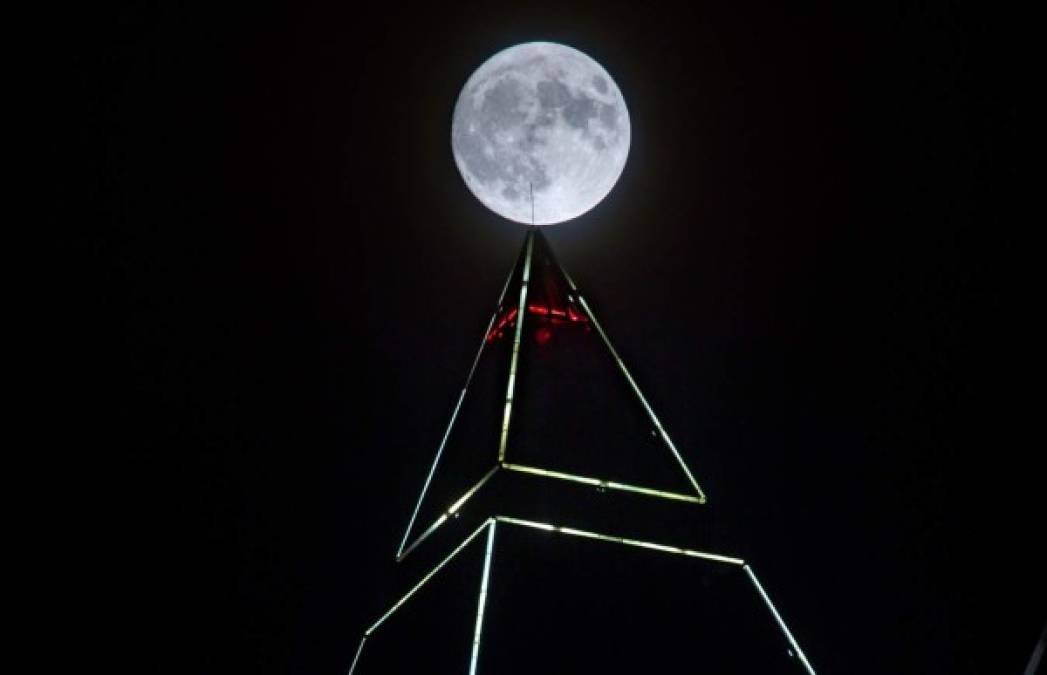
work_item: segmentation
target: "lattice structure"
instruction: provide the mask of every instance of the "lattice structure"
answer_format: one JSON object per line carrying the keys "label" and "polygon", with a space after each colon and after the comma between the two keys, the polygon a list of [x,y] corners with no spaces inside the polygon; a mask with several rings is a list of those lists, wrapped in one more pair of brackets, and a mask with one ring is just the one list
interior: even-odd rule
{"label": "lattice structure", "polygon": [[[434,552],[443,533],[448,552],[387,611],[365,631],[348,671],[352,675],[391,672],[384,663],[369,663],[367,646],[415,597],[447,575],[445,571],[469,555],[470,550],[483,547],[471,636],[459,636],[469,651],[448,651],[447,661],[472,675],[509,672],[510,666],[499,665],[484,651],[485,615],[491,614],[492,568],[499,557],[500,532],[543,533],[551,541],[587,542],[604,548],[578,550],[577,555],[613,555],[615,550],[628,550],[737,571],[744,576],[787,644],[787,666],[814,674],[814,670],[749,564],[740,558],[654,541],[647,537],[597,531],[584,523],[608,524],[597,513],[608,510],[604,500],[594,508],[576,500],[555,515],[556,522],[534,516],[556,510],[550,490],[599,492],[598,499],[637,500],[682,509],[706,504],[705,493],[573,280],[557,262],[540,230],[531,228],[492,314],[396,553],[400,562],[427,544]],[[599,447],[592,447],[592,424],[601,426]],[[656,516],[646,524],[680,519],[676,513]],[[628,523],[646,533],[645,523]],[[621,400],[605,394],[622,391]],[[623,517],[611,521],[627,528]],[[629,515],[643,511],[629,507]],[[514,501],[508,494],[524,495]],[[613,663],[626,663],[625,655]]]}

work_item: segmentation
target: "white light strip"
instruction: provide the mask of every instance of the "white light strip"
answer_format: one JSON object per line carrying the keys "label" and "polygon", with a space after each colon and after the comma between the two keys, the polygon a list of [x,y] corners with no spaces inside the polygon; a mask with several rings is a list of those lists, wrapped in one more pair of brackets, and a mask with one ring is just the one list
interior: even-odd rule
{"label": "white light strip", "polygon": [[498,305],[499,310],[503,304],[515,270],[524,254],[524,250],[522,246],[521,249],[516,259],[515,259],[509,275],[506,280],[502,290],[499,296]]}
{"label": "white light strip", "polygon": [[632,539],[601,534],[588,531],[503,516],[496,516],[495,520],[530,528],[561,533],[568,535],[592,539],[690,557],[698,558],[732,565],[745,566],[745,561],[741,559],[672,546],[665,545]]}
{"label": "white light strip", "polygon": [[365,635],[361,640],[358,649],[350,666],[348,673],[348,675],[352,675],[355,669],[367,639]]}
{"label": "white light strip", "polygon": [[573,280],[567,272],[565,268],[556,260],[558,266],[561,272],[564,276],[568,282],[572,290],[577,294],[578,290]]}
{"label": "white light strip", "polygon": [[513,345],[505,405],[503,415],[503,419],[499,444],[498,462],[504,461],[506,451],[515,381],[523,326],[526,314],[526,301],[530,272],[534,238],[534,229],[528,231],[527,237],[526,256],[524,264],[517,316],[517,322]]}
{"label": "white light strip", "polygon": [[630,492],[667,499],[692,503],[703,503],[701,497],[643,487],[613,481],[609,481],[534,467],[509,463],[504,463],[500,465],[507,470],[575,482],[598,487]]}
{"label": "white light strip", "polygon": [[[462,389],[448,425],[446,429],[429,472],[427,476],[411,517],[405,531],[396,555],[398,559],[403,551],[414,525],[421,506],[436,470],[453,426],[467,391],[468,380],[466,386]],[[477,355],[477,361],[483,349],[483,344]],[[471,380],[472,372],[469,374]]]}
{"label": "white light strip", "polygon": [[648,403],[622,360],[614,348],[605,332],[587,303],[584,297],[578,293],[577,297],[617,364],[641,402],[651,421],[655,426],[663,440],[671,451],[690,482],[698,493],[701,503],[705,503],[706,498],[704,493],[660,422],[653,410]]}
{"label": "white light strip", "polygon": [[496,525],[496,521],[490,520],[489,525],[484,564],[475,625],[469,674],[476,675],[485,607],[487,598],[491,563]]}
{"label": "white light strip", "polygon": [[809,662],[779,613],[760,583],[749,565],[745,564],[743,567],[755,587],[776,620],[791,646],[810,675],[817,675]]}
{"label": "white light strip", "polygon": [[369,628],[364,632],[364,638],[368,637],[386,620],[423,586],[427,582],[475,538],[482,530],[490,524],[492,519],[489,519],[482,524],[445,558],[438,564],[427,574],[407,593],[380,618]]}
{"label": "white light strip", "polygon": [[406,558],[409,554],[438,528],[452,516],[458,512],[468,499],[469,499],[481,488],[482,488],[499,469],[500,465],[494,465],[480,480],[449,507],[447,511],[440,515],[433,524],[397,557],[398,562]]}
{"label": "white light strip", "polygon": [[1045,650],[1045,645],[1047,645],[1047,623],[1044,628],[1030,658],[1023,675],[1036,675]]}
{"label": "white light strip", "polygon": [[[513,275],[519,260],[519,256],[512,267],[499,296],[498,302],[487,327],[483,334],[482,342],[475,356],[471,367],[449,422],[447,426],[424,484],[396,554],[397,560],[400,560],[419,512],[421,506],[441,458],[450,434],[470,385],[482,354],[487,342],[487,338],[497,318]],[[522,248],[519,255],[523,256]]]}
{"label": "white light strip", "polygon": [[690,481],[698,493],[701,503],[706,503],[706,496],[692,474],[689,468],[677,450],[655,414],[643,396],[641,391],[611,343],[609,339],[571,277],[564,267],[556,260],[557,265],[595,326],[609,350],[640,400],[648,414]]}

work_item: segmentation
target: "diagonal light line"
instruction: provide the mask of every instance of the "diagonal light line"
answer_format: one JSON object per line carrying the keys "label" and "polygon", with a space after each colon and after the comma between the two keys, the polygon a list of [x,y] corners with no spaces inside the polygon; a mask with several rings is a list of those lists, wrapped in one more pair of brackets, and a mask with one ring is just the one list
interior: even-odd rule
{"label": "diagonal light line", "polygon": [[701,497],[639,486],[614,481],[610,481],[530,466],[507,463],[501,463],[506,470],[585,484],[600,488],[612,489],[672,500],[693,503],[705,503]]}
{"label": "diagonal light line", "polygon": [[476,617],[469,673],[475,675],[477,668],[485,607],[488,595],[488,590],[495,531],[497,522],[492,519],[489,524],[484,563]]}
{"label": "diagonal light line", "polygon": [[807,659],[804,653],[790,631],[776,608],[763,588],[752,569],[747,563],[743,567],[761,597],[771,612],[787,639],[793,649],[810,675],[816,675],[815,671]]}
{"label": "diagonal light line", "polygon": [[585,310],[610,352],[644,407],[654,425],[669,448],[699,496],[702,504],[706,502],[706,497],[703,491],[652,409],[647,402],[635,381],[622,360],[614,348],[607,335],[597,320],[594,313],[588,305],[571,276],[555,257],[553,256],[561,272],[564,276],[578,300]]}
{"label": "diagonal light line", "polygon": [[499,444],[498,457],[499,462],[504,461],[506,451],[518,361],[523,326],[526,314],[526,301],[529,282],[534,239],[534,228],[528,231],[525,259],[518,307],[517,322],[513,345],[504,411]]}
{"label": "diagonal light line", "polygon": [[603,340],[609,351],[640,401],[659,434],[672,453],[691,484],[695,489],[703,503],[707,500],[704,493],[651,407],[643,395],[634,379],[615,349],[583,296],[576,293],[576,296]]}
{"label": "diagonal light line", "polygon": [[[415,523],[418,514],[441,458],[451,431],[466,394],[469,382],[467,381],[461,392],[432,464],[402,539],[397,554],[397,558],[401,555]],[[474,362],[474,369],[483,349],[482,344]],[[492,324],[495,317],[492,316]],[[472,372],[469,374],[471,380]],[[490,330],[490,323],[488,329]]]}
{"label": "diagonal light line", "polygon": [[414,542],[398,555],[397,560],[398,562],[404,559],[437,529],[452,516],[456,514],[469,499],[492,478],[495,473],[502,467],[495,465],[474,485],[468,490],[431,524],[429,528],[418,537]]}
{"label": "diagonal light line", "polygon": [[423,586],[463,549],[476,538],[476,537],[483,529],[491,524],[492,519],[488,519],[482,524],[427,574],[369,628],[364,632],[364,638],[368,637],[385,621],[398,609],[402,606]]}
{"label": "diagonal light line", "polygon": [[1047,623],[1044,628],[1036,645],[1032,653],[1029,661],[1023,675],[1036,675],[1047,645]]}
{"label": "diagonal light line", "polygon": [[500,293],[497,305],[484,332],[483,338],[475,356],[471,367],[439,446],[428,474],[396,554],[398,560],[400,560],[421,507],[444,451],[445,447],[478,365],[480,359],[487,342],[487,338],[497,318],[504,301],[508,288],[520,258],[523,254],[523,248],[513,265]]}
{"label": "diagonal light line", "polygon": [[353,660],[348,671],[348,675],[353,675],[353,673],[359,660],[361,654],[363,650],[367,638],[365,635],[361,640]]}
{"label": "diagonal light line", "polygon": [[741,559],[689,549],[627,538],[602,534],[589,531],[504,516],[496,516],[494,520],[525,527],[613,543],[690,557],[739,566],[745,566],[745,561]]}

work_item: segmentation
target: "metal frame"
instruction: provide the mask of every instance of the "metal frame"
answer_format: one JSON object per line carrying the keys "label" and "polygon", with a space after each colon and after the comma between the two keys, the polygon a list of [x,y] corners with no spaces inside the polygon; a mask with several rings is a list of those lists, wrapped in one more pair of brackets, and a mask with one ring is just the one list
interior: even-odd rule
{"label": "metal frame", "polygon": [[575,296],[599,334],[608,350],[640,401],[655,428],[694,488],[701,504],[706,502],[706,495],[694,477],[690,469],[673,443],[670,437],[644,396],[636,382],[622,360],[590,307],[572,279],[556,257],[552,256],[560,271],[568,282]]}
{"label": "metal frame", "polygon": [[702,559],[738,566],[744,566],[746,562],[742,559],[640,540],[598,533],[590,531],[504,516],[495,516],[493,520],[523,527],[613,543]]}
{"label": "metal frame", "polygon": [[[610,489],[689,503],[705,504],[708,499],[622,360],[571,277],[550,250],[550,255],[568,283],[573,295],[595,327],[608,351],[639,400],[658,434],[677,462],[695,491],[694,495],[569,473],[562,471],[506,462],[506,457],[520,351],[534,245],[537,229],[533,227],[528,230],[524,244],[503,286],[496,309],[492,315],[444,433],[396,554],[396,560],[401,561],[460,509],[499,469],[590,485],[599,489]],[[499,440],[497,464],[447,509],[420,535],[412,543],[408,543],[422,505],[436,471],[487,342],[487,336],[504,306],[505,297],[522,256],[523,262],[521,284],[502,422]]]}
{"label": "metal frame", "polygon": [[500,470],[527,475],[566,481],[591,486],[599,490],[609,489],[674,501],[699,504],[705,504],[704,498],[686,494],[660,490],[609,480],[573,474],[526,465],[522,465],[505,462],[495,465],[475,484],[464,493],[434,520],[432,524],[409,545],[398,553],[396,561],[402,561],[424,542],[442,525],[459,513],[469,499],[473,496]]}
{"label": "metal frame", "polygon": [[489,522],[483,570],[479,595],[470,662],[469,675],[476,675],[481,641],[484,613],[488,592],[491,564],[493,553],[494,538],[497,525],[497,521],[491,519]]}
{"label": "metal frame", "polygon": [[630,484],[584,476],[536,467],[509,463],[502,463],[501,468],[510,471],[590,485],[602,489],[612,489],[672,500],[694,503],[704,503],[704,499],[696,496],[644,487]]}
{"label": "metal frame", "polygon": [[465,397],[474,375],[487,342],[487,336],[492,328],[504,304],[505,296],[507,292],[520,258],[523,254],[522,248],[504,284],[498,300],[472,364],[438,448],[411,517],[406,528],[396,555],[398,561],[405,555],[404,550],[433,477],[435,473]]}
{"label": "metal frame", "polygon": [[529,281],[535,231],[533,227],[528,231],[526,243],[526,256],[524,264],[517,314],[517,320],[512,351],[503,418],[498,451],[498,463],[504,462],[506,453],[518,362],[522,331],[526,315],[526,303]]}
{"label": "metal frame", "polygon": [[500,467],[497,465],[490,470],[472,487],[468,490],[460,497],[444,512],[409,546],[398,554],[397,561],[401,561],[405,558],[444,523],[451,517],[457,514],[467,501],[496,474]]}
{"label": "metal frame", "polygon": [[744,563],[743,568],[761,597],[774,617],[780,628],[790,644],[795,653],[810,675],[815,675],[813,668],[773,603],[756,576],[750,565]]}
{"label": "metal frame", "polygon": [[[621,372],[640,401],[656,431],[670,451],[696,492],[695,496],[584,476],[505,461],[521,342],[536,230],[533,226],[528,231],[521,253],[523,265],[516,325],[496,464],[446,510],[409,546],[408,541],[481,358],[489,334],[504,306],[505,298],[520,260],[518,256],[507,279],[442,438],[397,551],[397,561],[402,560],[450,518],[456,516],[465,503],[501,469],[522,474],[554,479],[688,503],[706,503],[706,496],[622,360],[575,283],[550,250],[550,255],[569,284],[575,302],[585,311]],[[486,603],[488,597],[496,528],[499,523],[670,554],[700,559],[742,568],[809,675],[816,675],[813,668],[749,564],[742,559],[674,546],[499,515],[488,518],[425,575],[402,597],[364,632],[348,671],[352,675],[360,662],[367,641],[373,633],[486,529],[487,535],[468,675],[477,675]]]}
{"label": "metal frame", "polygon": [[816,675],[815,671],[779,612],[758,579],[750,564],[743,559],[674,546],[511,517],[498,515],[487,519],[429,572],[365,631],[348,671],[348,675],[353,675],[367,641],[373,633],[465,548],[486,528],[487,534],[483,567],[477,605],[468,675],[477,675],[486,603],[489,594],[491,565],[494,555],[495,530],[499,523],[613,544],[639,548],[656,552],[699,559],[741,568],[765,604],[785,638],[809,675]]}
{"label": "metal frame", "polygon": [[[455,549],[432,569],[388,610],[365,631],[347,675],[353,675],[367,640],[374,632],[378,628],[467,546],[486,528],[494,528],[495,519],[489,518],[460,543]],[[485,575],[481,590],[485,598],[486,590],[486,576],[489,569],[489,553],[485,561]],[[493,544],[493,534],[488,535],[488,550]],[[479,614],[478,621],[483,617]]]}

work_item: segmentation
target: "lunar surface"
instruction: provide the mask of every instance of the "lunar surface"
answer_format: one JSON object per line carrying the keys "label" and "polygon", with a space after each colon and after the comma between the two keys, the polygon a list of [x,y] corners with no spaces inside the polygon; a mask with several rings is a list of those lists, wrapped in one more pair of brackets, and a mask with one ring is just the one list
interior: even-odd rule
{"label": "lunar surface", "polygon": [[507,219],[528,224],[547,225],[569,220],[589,211],[609,193],[623,171],[630,144],[630,120],[621,92],[606,71],[586,54],[561,44],[536,42],[515,45],[492,56],[469,78],[458,99],[452,122],[452,147],[456,164],[470,190],[484,205]]}

